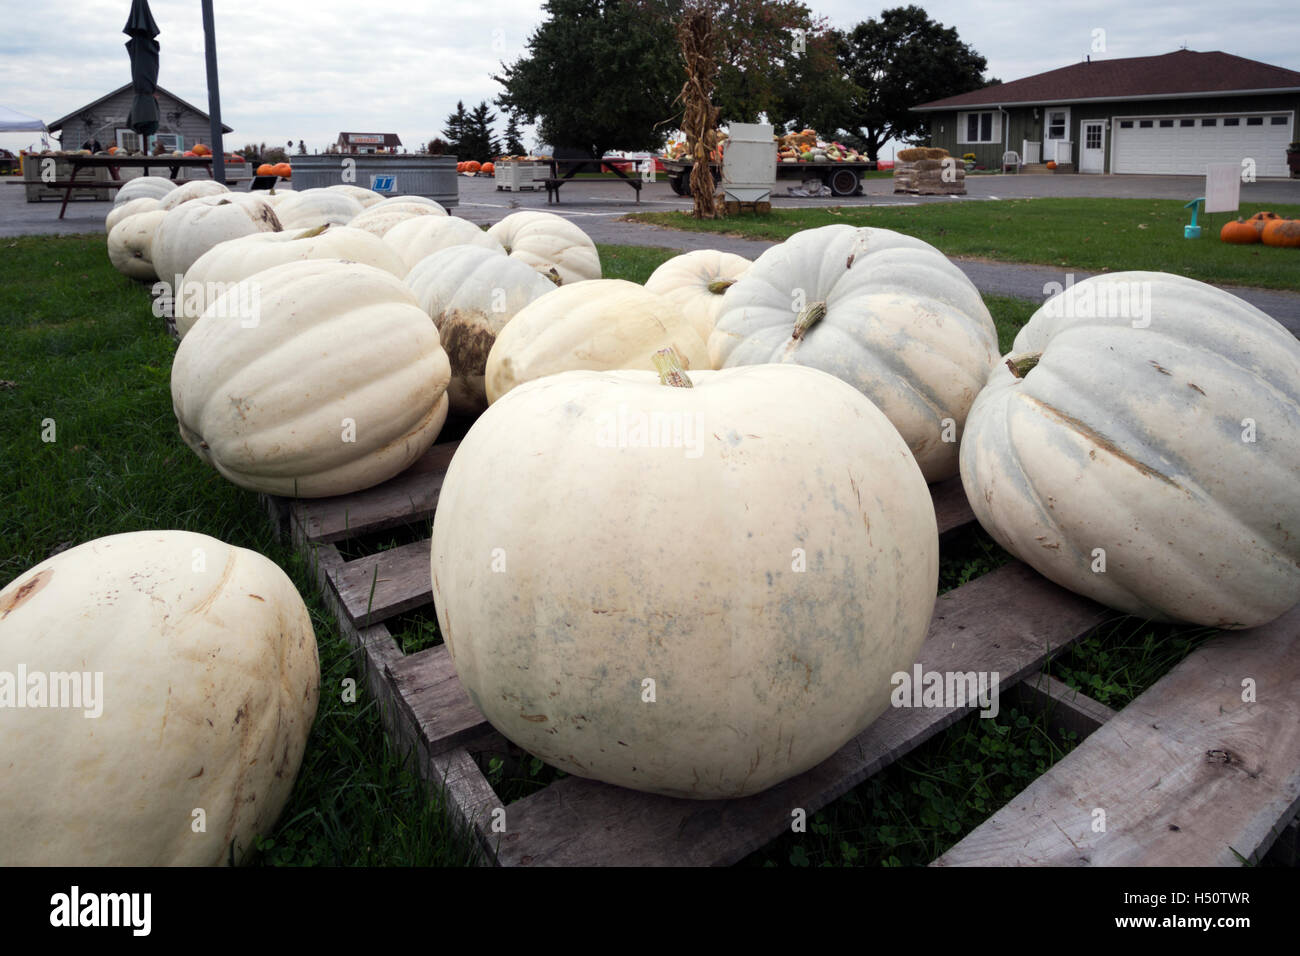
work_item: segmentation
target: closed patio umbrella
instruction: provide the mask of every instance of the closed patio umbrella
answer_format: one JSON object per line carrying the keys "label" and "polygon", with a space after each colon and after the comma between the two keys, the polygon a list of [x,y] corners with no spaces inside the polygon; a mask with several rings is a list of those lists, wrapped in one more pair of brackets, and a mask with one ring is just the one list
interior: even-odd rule
{"label": "closed patio umbrella", "polygon": [[134,96],[127,124],[143,138],[156,133],[159,126],[159,111],[155,96],[159,69],[159,44],[156,39],[160,31],[151,14],[147,0],[133,0],[129,18],[123,31],[131,38],[125,44],[130,58]]}

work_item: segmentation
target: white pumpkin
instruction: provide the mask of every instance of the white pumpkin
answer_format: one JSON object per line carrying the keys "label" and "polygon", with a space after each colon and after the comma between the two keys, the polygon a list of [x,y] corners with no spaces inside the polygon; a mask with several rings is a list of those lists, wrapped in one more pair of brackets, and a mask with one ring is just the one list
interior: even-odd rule
{"label": "white pumpkin", "polygon": [[[284,572],[262,555],[187,531],[145,531],[100,538],[62,552],[19,576],[0,595],[0,676],[27,671],[26,707],[14,707],[0,678],[4,727],[0,746],[0,866],[130,866],[219,865],[245,858],[257,836],[268,834],[290,795],[316,711],[320,678],[315,638],[307,608]],[[30,708],[33,676],[54,690],[57,675],[68,675],[66,706]],[[205,828],[194,829],[196,807],[204,811]]]}
{"label": "white pumpkin", "polygon": [[[925,637],[936,597],[938,535],[931,499],[914,459],[888,420],[856,390],[824,373],[795,365],[689,372],[693,388],[663,386],[652,371],[569,372],[523,385],[489,408],[463,439],[443,481],[432,533],[432,586],[441,633],[469,698],[502,734],[543,760],[576,775],[676,797],[729,798],[753,794],[819,764],[867,726],[888,707],[892,673],[911,669]],[[493,556],[504,556],[506,573],[497,573]],[[653,680],[654,703],[643,696]]]}
{"label": "white pumpkin", "polygon": [[740,255],[714,250],[696,250],[669,259],[656,268],[645,284],[646,289],[675,303],[707,343],[721,313],[725,291],[745,274],[753,262]]}
{"label": "white pumpkin", "polygon": [[338,260],[311,260],[286,263],[258,273],[214,301],[181,342],[174,359],[171,379],[173,403],[183,440],[230,481],[253,490],[300,497],[319,497],[349,493],[375,485],[404,470],[432,445],[447,415],[450,368],[435,327],[401,280],[375,267]]}
{"label": "white pumpkin", "polygon": [[961,450],[961,476],[976,517],[999,543],[1055,582],[1125,613],[1227,628],[1256,626],[1277,618],[1300,600],[1300,345],[1289,331],[1253,306],[1210,285],[1163,273],[1131,272],[1095,277],[1070,287],[1042,307],[1018,334],[1008,360],[1018,367],[997,366],[971,412]]}
{"label": "white pumpkin", "polygon": [[276,214],[284,229],[310,229],[325,225],[345,225],[362,211],[363,207],[357,200],[343,193],[324,188],[299,191],[275,204]]}
{"label": "white pumpkin", "polygon": [[706,344],[676,306],[630,281],[601,279],[556,288],[522,308],[498,334],[485,366],[485,390],[490,403],[526,381],[570,370],[653,369],[653,355],[661,349],[673,347],[687,369],[709,369]]}
{"label": "white pumpkin", "polygon": [[175,290],[179,288],[185,273],[200,256],[221,242],[258,232],[280,231],[280,224],[271,206],[255,200],[236,200],[223,196],[211,196],[191,200],[166,212],[157,228],[152,249],[153,260],[158,276]]}
{"label": "white pumpkin", "polygon": [[141,176],[127,180],[117,191],[114,198],[115,205],[121,205],[139,198],[149,198],[161,200],[177,188],[177,185],[167,178],[154,176]]}
{"label": "white pumpkin", "polygon": [[129,216],[160,209],[160,202],[156,199],[148,197],[140,197],[114,206],[107,215],[105,222],[105,233],[111,233],[114,226]]}
{"label": "white pumpkin", "polygon": [[397,195],[389,197],[382,198],[377,202],[371,204],[366,208],[373,208],[377,207],[388,208],[395,206],[402,206],[417,205],[430,207],[446,216],[446,208],[436,201],[427,197],[416,195]]}
{"label": "white pumpkin", "polygon": [[600,279],[602,274],[599,256],[594,243],[577,225],[555,214],[537,211],[525,211],[509,215],[491,227],[488,232],[501,243],[507,252],[543,274],[555,274],[562,285],[587,280]]}
{"label": "white pumpkin", "polygon": [[336,184],[324,188],[347,195],[359,202],[364,209],[381,202],[385,198],[382,194],[370,189],[350,184]]}
{"label": "white pumpkin", "polygon": [[281,186],[272,190],[258,190],[249,194],[258,196],[273,207],[277,207],[283,201],[298,194],[290,187]]}
{"label": "white pumpkin", "polygon": [[989,313],[973,283],[937,249],[920,240],[884,229],[833,225],[801,232],[763,253],[724,296],[723,308],[709,342],[710,359],[716,368],[774,362],[802,364],[828,371],[862,391],[886,414],[908,443],[928,481],[939,481],[958,471],[958,445],[969,408],[998,357],[996,330]]}
{"label": "white pumpkin", "polygon": [[[553,283],[518,260],[508,258],[493,239],[494,248],[476,245],[454,245],[421,259],[406,277],[406,283],[439,330],[440,341],[449,358],[452,376],[448,390],[451,413],[474,416],[488,406],[484,377],[488,356],[498,334],[520,309],[556,288]],[[410,223],[439,222],[446,220],[424,218]],[[383,241],[387,241],[408,223],[396,227]]]}
{"label": "white pumpkin", "polygon": [[213,180],[194,180],[181,185],[164,195],[160,200],[162,209],[169,211],[180,205],[195,199],[222,195],[230,192],[226,186]]}
{"label": "white pumpkin", "polygon": [[344,259],[378,268],[400,279],[405,277],[407,270],[401,259],[384,241],[365,231],[342,226],[329,226],[313,229],[276,232],[259,232],[220,243],[201,256],[185,274],[183,294],[176,297],[174,315],[177,332],[183,338],[212,302],[237,283],[275,266],[288,262],[315,259]]}
{"label": "white pumpkin", "polygon": [[382,241],[389,245],[401,258],[409,269],[431,254],[453,246],[468,245],[480,247],[504,253],[500,243],[494,238],[474,224],[462,218],[449,216],[418,216],[396,224],[385,232]]}
{"label": "white pumpkin", "polygon": [[116,224],[108,235],[107,246],[110,262],[119,272],[137,281],[152,282],[159,278],[152,257],[153,240],[157,229],[167,214],[161,208],[128,216]]}
{"label": "white pumpkin", "polygon": [[439,207],[409,203],[386,206],[379,202],[364,210],[348,224],[353,227],[366,230],[381,238],[394,226],[409,219],[420,217],[446,216],[447,214]]}

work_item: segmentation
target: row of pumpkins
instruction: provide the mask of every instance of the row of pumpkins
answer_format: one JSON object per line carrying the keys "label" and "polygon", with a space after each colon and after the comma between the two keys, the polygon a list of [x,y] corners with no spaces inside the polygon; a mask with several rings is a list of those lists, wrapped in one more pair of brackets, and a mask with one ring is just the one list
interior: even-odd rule
{"label": "row of pumpkins", "polygon": [[1246,219],[1239,218],[1224,225],[1220,232],[1220,240],[1232,244],[1251,244],[1260,243],[1270,246],[1288,248],[1300,248],[1300,220],[1292,220],[1286,219],[1270,211],[1261,211]]}
{"label": "row of pumpkins", "polygon": [[494,175],[495,169],[494,162],[464,161],[457,162],[457,173],[473,174]]}
{"label": "row of pumpkins", "polygon": [[[546,212],[517,212],[484,231],[428,201],[340,186],[262,196],[140,182],[109,216],[109,256],[128,275],[169,285],[180,341],[172,371],[172,398],[183,441],[223,475],[247,489],[306,497],[370,488],[405,469],[433,444],[448,414],[475,417],[443,480],[432,533],[431,581],[440,629],[467,694],[503,735],[560,769],[619,785],[685,798],[741,798],[816,766],[888,707],[892,676],[916,663],[934,610],[938,569],[937,523],[927,484],[959,474],[978,519],[999,543],[1057,583],[1126,613],[1233,628],[1264,624],[1300,601],[1300,343],[1276,321],[1230,293],[1172,274],[1130,272],[1097,277],[1071,286],[1034,314],[1002,357],[988,308],[964,273],[928,243],[887,230],[834,225],[798,233],[754,260],[706,249],[667,260],[644,285],[603,278],[598,250],[577,225]],[[77,715],[19,710],[0,747],[0,862],[223,862],[268,829],[287,797],[315,711],[319,674],[307,610],[282,571],[261,556],[186,532],[144,532],[96,540],[38,564],[0,593],[0,671],[24,648],[47,669],[105,669],[119,703],[90,729]],[[193,807],[207,807],[207,835],[191,832]],[[68,827],[68,802],[93,826]],[[1143,316],[1122,307],[1142,288]]]}

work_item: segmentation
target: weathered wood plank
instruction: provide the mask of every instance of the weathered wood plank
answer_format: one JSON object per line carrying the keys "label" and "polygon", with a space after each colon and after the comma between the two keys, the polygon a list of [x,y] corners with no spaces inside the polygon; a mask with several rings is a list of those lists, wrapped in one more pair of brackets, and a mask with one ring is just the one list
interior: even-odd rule
{"label": "weathered wood plank", "polygon": [[[756,796],[732,801],[691,801],[654,796],[569,776],[507,807],[507,828],[498,851],[498,861],[506,865],[723,865],[733,863],[783,833],[797,808],[812,813],[969,712],[971,705],[936,708],[891,708],[867,730],[811,771]],[[1048,657],[1111,615],[1106,609],[1063,590],[1017,561],[940,597],[919,661],[925,671],[998,672],[1000,684],[1007,687],[1040,668]]]}
{"label": "weathered wood plank", "polygon": [[929,487],[935,510],[939,536],[942,538],[976,521],[975,516],[969,504],[959,474]]}
{"label": "weathered wood plank", "polygon": [[422,651],[388,665],[390,681],[411,725],[417,729],[422,745],[431,756],[454,749],[491,731],[491,726],[471,701],[457,677],[446,645],[439,645]]}
{"label": "weathered wood plank", "polygon": [[[1002,809],[936,861],[936,865],[1100,865],[1231,866],[1259,860],[1300,808],[1300,664],[1300,610],[1298,606],[1274,624],[1244,632],[1226,633],[1208,641]],[[1254,681],[1257,702],[1243,702],[1243,681]],[[1105,832],[1093,832],[1097,809],[1105,812]]]}
{"label": "weathered wood plank", "polygon": [[1074,689],[1043,671],[1028,678],[1013,688],[1014,699],[1036,711],[1047,711],[1049,726],[1063,728],[1077,734],[1080,739],[1086,738],[1115,716],[1118,712]]}
{"label": "weathered wood plank", "polygon": [[430,560],[430,539],[425,539],[343,563],[331,577],[332,583],[351,621],[361,627],[381,622],[401,613],[427,605],[432,606],[432,590]]}
{"label": "weathered wood plank", "polygon": [[491,833],[493,811],[501,807],[502,803],[470,755],[462,747],[429,757],[425,776],[431,784],[442,789],[448,814],[454,825],[472,834],[484,857],[483,862],[490,865],[495,861],[497,841],[500,835]]}
{"label": "weathered wood plank", "polygon": [[292,506],[296,519],[303,529],[308,541],[316,543],[336,541],[429,518],[434,512],[446,470],[460,442],[449,442],[434,445],[406,471],[376,487],[347,495],[321,499],[296,499]]}

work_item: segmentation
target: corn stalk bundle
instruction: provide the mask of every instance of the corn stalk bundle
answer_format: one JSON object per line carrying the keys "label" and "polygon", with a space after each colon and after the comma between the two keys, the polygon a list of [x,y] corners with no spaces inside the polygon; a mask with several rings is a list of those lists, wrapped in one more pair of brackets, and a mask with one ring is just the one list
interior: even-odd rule
{"label": "corn stalk bundle", "polygon": [[694,206],[693,217],[704,219],[721,218],[722,213],[708,159],[717,148],[719,140],[717,129],[720,111],[710,103],[718,68],[714,55],[716,41],[714,11],[707,1],[688,5],[677,28],[677,37],[682,50],[686,76],[686,81],[678,97],[684,108],[684,115],[681,127],[687,143],[687,154],[694,160],[688,183]]}

